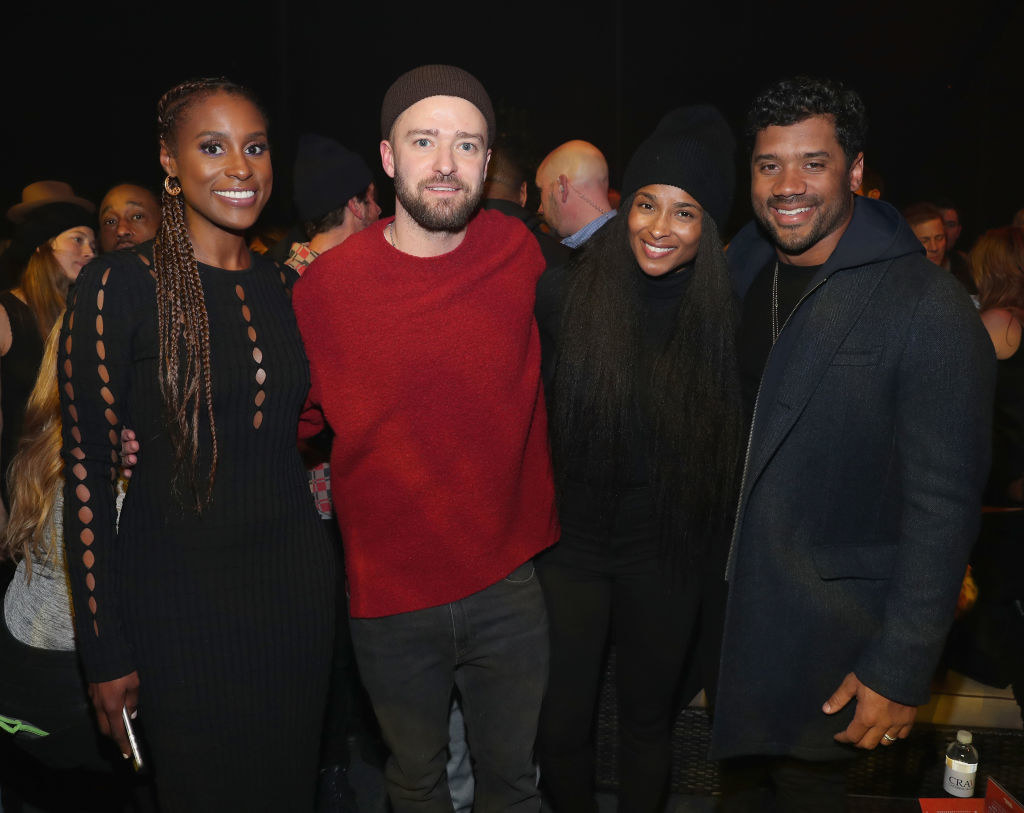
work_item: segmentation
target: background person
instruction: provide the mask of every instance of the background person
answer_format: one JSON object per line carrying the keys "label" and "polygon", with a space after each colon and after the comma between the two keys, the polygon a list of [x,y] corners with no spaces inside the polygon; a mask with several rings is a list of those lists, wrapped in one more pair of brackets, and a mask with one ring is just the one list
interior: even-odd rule
{"label": "background person", "polygon": [[535,175],[535,181],[541,200],[539,211],[552,232],[558,236],[564,245],[572,249],[579,248],[616,213],[608,198],[609,176],[607,162],[602,152],[594,144],[578,139],[564,143],[550,152],[539,165]]}
{"label": "background person", "polygon": [[[978,587],[978,600],[966,617],[958,621],[951,647],[954,658],[980,653],[987,659],[981,662],[1000,686],[1010,683],[1024,719],[1024,353],[1021,349],[1024,315],[1024,228],[1010,226],[987,231],[977,242],[970,253],[971,265],[977,285],[981,318],[989,334],[998,361],[991,443],[992,463],[984,498],[985,507],[979,538],[972,557],[973,574]],[[954,661],[951,666],[972,675],[972,663]]]}
{"label": "background person", "polygon": [[100,203],[99,212],[99,236],[101,248],[104,253],[116,250],[133,248],[154,238],[160,221],[160,205],[153,193],[141,186],[133,184],[119,184],[108,191]]}
{"label": "background person", "polygon": [[[15,240],[16,250],[28,258],[17,287],[0,294],[0,486],[4,506],[8,505],[8,466],[18,446],[25,406],[38,374],[43,352],[43,342],[64,308],[68,289],[83,267],[95,256],[96,248],[93,228],[94,216],[78,202],[48,202],[18,211],[20,220]],[[6,509],[0,506],[5,518]]]}
{"label": "background person", "polygon": [[[131,793],[130,768],[120,760],[113,745],[99,735],[77,660],[63,552],[63,474],[59,394],[56,377],[60,324],[55,324],[46,342],[41,368],[27,405],[21,446],[11,463],[12,514],[0,544],[0,556],[18,563],[9,584],[3,581],[3,615],[0,621],[0,715],[7,724],[22,724],[21,730],[9,736],[1,732],[4,765],[19,764],[18,776],[11,781],[33,804],[41,804],[39,786],[46,786],[46,797],[58,796],[71,809],[122,809]],[[12,744],[33,758],[18,763],[16,753],[6,750]]]}

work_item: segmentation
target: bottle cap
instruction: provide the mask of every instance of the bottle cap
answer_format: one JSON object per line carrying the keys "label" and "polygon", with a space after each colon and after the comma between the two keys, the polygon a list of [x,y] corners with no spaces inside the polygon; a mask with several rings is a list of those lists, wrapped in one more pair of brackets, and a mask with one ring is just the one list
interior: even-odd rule
{"label": "bottle cap", "polygon": [[958,730],[956,737],[957,741],[961,744],[967,745],[972,743],[972,732],[965,730]]}

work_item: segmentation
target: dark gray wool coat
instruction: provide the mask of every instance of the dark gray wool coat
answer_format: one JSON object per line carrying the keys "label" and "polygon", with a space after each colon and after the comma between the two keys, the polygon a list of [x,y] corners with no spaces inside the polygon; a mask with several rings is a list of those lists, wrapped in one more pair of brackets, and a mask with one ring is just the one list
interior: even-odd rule
{"label": "dark gray wool coat", "polygon": [[[882,202],[858,197],[851,223],[780,335],[762,375],[727,574],[729,589],[712,744],[714,758],[753,754],[786,755],[815,760],[849,756],[854,750],[831,739],[853,719],[854,700],[839,714],[827,717],[820,708],[851,670],[870,688],[899,703],[918,705],[928,702],[929,684],[949,627],[968,556],[979,525],[981,493],[988,467],[995,361],[992,345],[968,296],[954,278],[926,260],[920,244],[896,210]],[[776,255],[754,224],[747,225],[730,245],[729,258],[739,296]]]}

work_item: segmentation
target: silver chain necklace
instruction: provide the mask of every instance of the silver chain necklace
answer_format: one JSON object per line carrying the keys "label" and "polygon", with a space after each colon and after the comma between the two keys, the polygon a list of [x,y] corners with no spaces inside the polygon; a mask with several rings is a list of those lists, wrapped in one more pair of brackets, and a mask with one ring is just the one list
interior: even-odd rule
{"label": "silver chain necklace", "polygon": [[780,332],[779,315],[779,264],[777,260],[774,265],[772,289],[771,317],[772,345],[776,343]]}

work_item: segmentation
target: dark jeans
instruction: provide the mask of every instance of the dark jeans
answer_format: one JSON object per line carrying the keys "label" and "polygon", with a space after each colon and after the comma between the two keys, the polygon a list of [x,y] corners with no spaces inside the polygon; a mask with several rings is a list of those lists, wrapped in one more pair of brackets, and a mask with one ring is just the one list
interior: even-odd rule
{"label": "dark jeans", "polygon": [[451,813],[452,805],[446,780],[449,711],[453,687],[458,686],[476,775],[475,813],[498,811],[538,811],[540,807],[532,755],[540,706],[546,683],[548,666],[547,616],[532,562],[527,562],[498,583],[453,603],[385,617],[351,620],[351,632],[360,674],[391,752],[385,774],[394,813]]}
{"label": "dark jeans", "polygon": [[847,809],[846,800],[847,777],[852,760],[813,762],[788,757],[753,756],[724,760],[720,765],[722,788],[720,813],[840,813]]}
{"label": "dark jeans", "polygon": [[538,568],[548,607],[552,650],[548,691],[542,709],[538,746],[542,790],[556,813],[580,813],[597,810],[594,793],[595,767],[593,730],[597,697],[610,637],[616,648],[616,676],[619,713],[619,813],[649,813],[663,809],[671,764],[671,730],[679,704],[678,689],[688,657],[693,651],[700,594],[697,574],[673,575],[660,554],[649,488],[623,496],[611,528],[587,526],[577,512],[563,512],[563,536],[557,545],[537,558]]}

